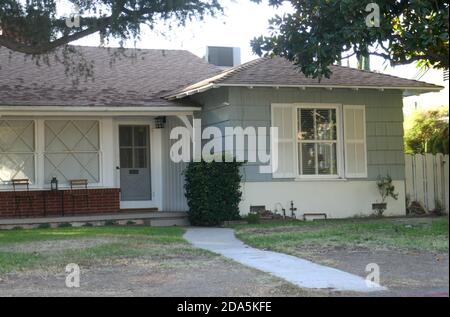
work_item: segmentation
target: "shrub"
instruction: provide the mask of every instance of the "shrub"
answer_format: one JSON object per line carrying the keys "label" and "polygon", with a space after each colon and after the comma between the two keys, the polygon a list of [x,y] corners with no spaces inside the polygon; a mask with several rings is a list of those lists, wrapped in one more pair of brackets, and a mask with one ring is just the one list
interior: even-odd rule
{"label": "shrub", "polygon": [[199,226],[211,226],[220,224],[224,221],[228,221],[240,219],[239,212],[239,205],[242,194],[240,188],[241,176],[238,168],[243,164],[234,160],[231,162],[206,162],[202,160],[201,162],[191,162],[184,172],[185,178],[185,193],[189,208],[188,217],[191,224]]}
{"label": "shrub", "polygon": [[104,224],[106,226],[114,226],[119,224],[114,220],[106,220]]}
{"label": "shrub", "polygon": [[93,224],[88,222],[86,223],[85,223],[81,226],[86,227],[93,227]]}
{"label": "shrub", "polygon": [[60,223],[58,226],[59,228],[72,227],[72,224],[70,223]]}
{"label": "shrub", "polygon": [[126,225],[135,225],[136,224],[135,221],[130,220],[126,222]]}
{"label": "shrub", "polygon": [[38,228],[41,229],[46,229],[51,227],[49,223],[43,223],[39,225]]}
{"label": "shrub", "polygon": [[246,218],[248,224],[259,224],[260,222],[260,214],[258,213],[249,213]]}

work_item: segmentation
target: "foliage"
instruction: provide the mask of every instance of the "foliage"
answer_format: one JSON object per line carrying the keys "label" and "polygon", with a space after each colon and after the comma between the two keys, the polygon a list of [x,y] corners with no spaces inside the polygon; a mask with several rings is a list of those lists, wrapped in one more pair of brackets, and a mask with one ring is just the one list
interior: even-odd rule
{"label": "foliage", "polygon": [[224,221],[236,220],[240,218],[239,213],[239,205],[242,194],[240,188],[241,177],[239,167],[243,164],[234,160],[230,162],[206,162],[202,160],[201,162],[191,162],[184,172],[185,178],[185,193],[189,209],[188,216],[189,220],[192,225],[206,226],[217,225]]}
{"label": "foliage", "polygon": [[[377,179],[377,186],[379,193],[381,197],[381,202],[382,204],[386,203],[387,198],[391,197],[396,200],[398,199],[398,193],[395,193],[395,187],[393,184],[392,178],[388,175],[383,177],[384,176],[379,175]],[[377,210],[378,216],[382,216],[385,210],[386,209],[380,208]]]}
{"label": "foliage", "polygon": [[159,21],[182,26],[188,21],[195,19],[202,19],[207,15],[215,15],[223,10],[217,0],[116,0],[65,0],[63,3],[76,9],[74,13],[79,14],[79,26],[72,27],[66,23],[69,17],[58,14],[57,8],[60,0],[35,0],[31,1],[13,0],[2,0],[0,4],[0,47],[4,46],[12,50],[29,54],[41,54],[94,33],[100,32],[102,39],[116,38],[122,41],[129,39],[139,39],[142,25],[146,25],[152,30]]}
{"label": "foliage", "polygon": [[260,214],[258,213],[249,213],[246,218],[248,224],[259,224],[260,222]]}
{"label": "foliage", "polygon": [[[422,66],[429,66],[448,69],[449,42],[448,33],[449,1],[384,0],[307,0],[269,0],[270,4],[277,7],[285,3],[290,3],[294,10],[290,13],[275,17],[270,22],[271,35],[267,37],[262,36],[252,39],[252,49],[257,55],[270,54],[284,56],[299,66],[304,74],[314,77],[330,76],[331,72],[329,66],[342,59],[342,53],[359,56],[378,55],[390,61],[391,65],[407,64],[417,61]],[[367,26],[366,19],[374,10],[366,10],[366,6],[375,2],[380,8],[379,28],[374,24],[372,19],[371,27]]]}
{"label": "foliage", "polygon": [[443,107],[427,110],[420,110],[416,111],[406,119],[404,124],[405,134],[404,138],[405,148],[405,152],[409,154],[438,153],[449,154],[449,127],[448,122],[442,121],[443,117],[448,117],[449,112],[447,107],[443,106]]}

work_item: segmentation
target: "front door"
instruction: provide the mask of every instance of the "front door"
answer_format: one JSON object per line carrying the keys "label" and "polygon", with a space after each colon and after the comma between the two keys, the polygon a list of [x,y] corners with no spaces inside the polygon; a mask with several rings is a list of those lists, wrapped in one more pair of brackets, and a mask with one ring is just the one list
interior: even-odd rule
{"label": "front door", "polygon": [[151,182],[150,159],[149,130],[148,126],[142,125],[124,125],[119,127],[120,168],[120,177],[121,201],[132,201],[151,200]]}

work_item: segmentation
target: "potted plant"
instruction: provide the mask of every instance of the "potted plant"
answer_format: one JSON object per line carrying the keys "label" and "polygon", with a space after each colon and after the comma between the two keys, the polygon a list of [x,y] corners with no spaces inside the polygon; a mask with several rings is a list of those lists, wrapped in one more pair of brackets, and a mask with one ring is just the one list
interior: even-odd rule
{"label": "potted plant", "polygon": [[398,199],[398,193],[395,193],[395,187],[392,183],[392,178],[388,175],[384,177],[383,177],[379,175],[377,179],[377,186],[379,193],[381,197],[381,202],[373,203],[372,205],[372,209],[376,211],[376,212],[379,217],[383,216],[384,211],[387,209],[387,200],[390,196],[391,197],[396,200]]}

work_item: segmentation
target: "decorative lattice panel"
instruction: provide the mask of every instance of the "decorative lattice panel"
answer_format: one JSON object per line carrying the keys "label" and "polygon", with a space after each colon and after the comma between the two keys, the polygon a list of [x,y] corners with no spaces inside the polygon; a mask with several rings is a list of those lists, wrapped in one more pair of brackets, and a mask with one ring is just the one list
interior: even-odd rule
{"label": "decorative lattice panel", "polygon": [[32,182],[34,182],[35,176],[35,149],[34,126],[34,121],[30,120],[0,120],[0,183],[9,183],[10,180],[16,178],[28,178]]}
{"label": "decorative lattice panel", "polygon": [[99,122],[95,120],[49,120],[45,122],[45,159],[44,161],[45,179],[48,183],[52,177],[57,177],[58,180],[64,183],[71,179],[88,179],[89,183],[98,183],[100,178],[99,175]]}

